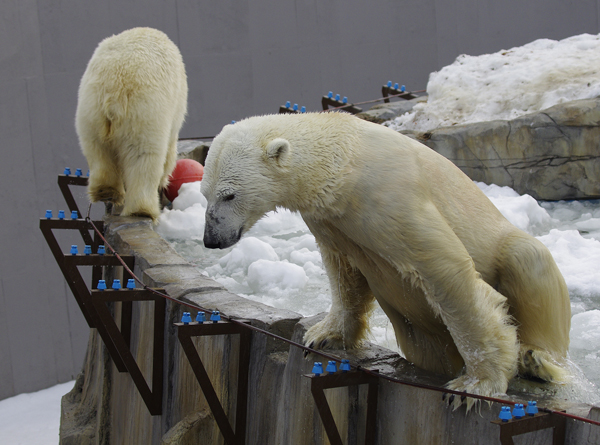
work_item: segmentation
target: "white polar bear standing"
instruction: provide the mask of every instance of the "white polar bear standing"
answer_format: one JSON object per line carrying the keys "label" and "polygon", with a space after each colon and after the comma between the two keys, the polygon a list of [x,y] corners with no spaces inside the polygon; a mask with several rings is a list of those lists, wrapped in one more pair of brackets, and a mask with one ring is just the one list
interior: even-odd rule
{"label": "white polar bear standing", "polygon": [[188,91],[186,74],[182,57],[177,47],[163,32],[149,28],[134,28],[105,39],[97,47],[81,80],[76,115],[76,129],[82,151],[86,158],[90,169],[88,192],[91,202],[110,201],[117,205],[123,205],[122,215],[150,216],[155,220],[159,215],[159,188],[165,188],[176,163],[178,134],[186,116]]}
{"label": "white polar bear standing", "polygon": [[333,302],[329,315],[306,332],[305,343],[313,348],[357,347],[367,332],[367,322],[375,297],[393,324],[399,345],[408,360],[425,369],[454,377],[447,388],[487,396],[506,392],[508,381],[517,373],[560,382],[565,376],[562,366],[569,345],[570,303],[565,282],[548,250],[537,240],[510,224],[474,183],[447,159],[421,144],[390,129],[340,112],[253,117],[225,127],[209,149],[201,189],[208,201],[204,241],[208,248],[229,248],[267,212],[281,206],[300,213],[317,240],[331,284]]}

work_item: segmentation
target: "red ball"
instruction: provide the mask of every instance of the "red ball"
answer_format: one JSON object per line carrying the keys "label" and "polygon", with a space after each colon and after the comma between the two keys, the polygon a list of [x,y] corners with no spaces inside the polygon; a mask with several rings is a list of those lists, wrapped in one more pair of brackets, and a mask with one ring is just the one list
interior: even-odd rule
{"label": "red ball", "polygon": [[198,162],[191,159],[178,159],[176,165],[176,166],[170,176],[170,182],[168,187],[163,191],[168,200],[172,202],[178,195],[179,189],[183,183],[196,182],[201,180],[203,176],[203,166]]}

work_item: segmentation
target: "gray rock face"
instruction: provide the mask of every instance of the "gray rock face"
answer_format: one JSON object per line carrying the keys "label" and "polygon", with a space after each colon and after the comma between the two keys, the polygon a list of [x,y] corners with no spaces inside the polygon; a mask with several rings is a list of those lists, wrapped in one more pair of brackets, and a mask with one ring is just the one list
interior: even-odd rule
{"label": "gray rock face", "polygon": [[409,100],[396,100],[393,102],[375,105],[370,109],[361,113],[357,114],[357,116],[365,120],[376,123],[382,123],[411,111],[416,104],[427,101],[427,96],[422,96]]}
{"label": "gray rock face", "polygon": [[521,194],[527,193],[539,200],[554,200],[600,198],[600,98],[573,101],[557,105],[545,110],[509,121],[494,121],[442,128],[425,133],[405,132],[449,159],[473,180],[511,187]]}

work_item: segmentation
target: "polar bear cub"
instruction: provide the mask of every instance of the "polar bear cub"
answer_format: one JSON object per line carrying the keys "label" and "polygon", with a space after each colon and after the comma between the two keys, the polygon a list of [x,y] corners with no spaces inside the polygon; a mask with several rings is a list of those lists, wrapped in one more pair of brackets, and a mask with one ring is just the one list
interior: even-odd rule
{"label": "polar bear cub", "polygon": [[[375,298],[392,322],[398,342],[407,359],[422,368],[450,376],[449,389],[487,396],[506,392],[509,380],[518,373],[555,382],[563,380],[571,317],[569,296],[565,282],[548,249],[539,241],[510,224],[484,194],[464,173],[448,160],[427,147],[388,128],[341,113],[310,113],[253,117],[225,127],[214,140],[207,157],[201,189],[207,200],[204,242],[208,248],[226,248],[236,243],[265,213],[281,206],[300,213],[318,242],[331,284],[332,308],[326,317],[306,332],[305,343],[312,348],[339,349],[359,346],[367,332],[367,323]],[[462,398],[456,397],[453,402],[458,406]]]}
{"label": "polar bear cub", "polygon": [[91,202],[103,201],[124,206],[121,215],[149,216],[155,220],[159,214],[159,189],[167,186],[170,175],[176,164],[178,134],[186,116],[188,91],[186,74],[182,57],[177,47],[163,32],[149,28],[134,28],[112,36],[99,43],[80,82],[75,124],[81,148],[90,168],[88,191]]}

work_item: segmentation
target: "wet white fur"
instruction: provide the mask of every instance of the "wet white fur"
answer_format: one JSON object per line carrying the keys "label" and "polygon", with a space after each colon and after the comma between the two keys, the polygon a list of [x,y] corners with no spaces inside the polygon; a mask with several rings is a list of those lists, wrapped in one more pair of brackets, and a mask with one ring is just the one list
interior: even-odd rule
{"label": "wet white fur", "polygon": [[236,242],[263,214],[280,206],[300,212],[319,244],[332,289],[332,309],[325,319],[310,329],[305,336],[306,345],[337,349],[359,346],[367,331],[367,319],[375,297],[393,324],[399,344],[407,359],[425,369],[454,377],[447,387],[487,396],[506,392],[508,381],[518,372],[557,382],[565,378],[561,367],[569,344],[570,308],[567,286],[548,250],[537,240],[511,225],[472,181],[445,158],[416,141],[387,128],[339,112],[254,117],[225,127],[213,142],[206,161],[202,190],[208,201],[205,239],[225,247]]}
{"label": "wet white fur", "polygon": [[111,201],[117,205],[125,204],[121,215],[145,215],[156,219],[159,214],[159,188],[167,187],[169,176],[176,163],[178,133],[183,123],[187,108],[187,79],[181,54],[173,42],[162,32],[151,28],[134,28],[105,39],[97,47],[80,82],[76,118],[76,128],[81,148],[88,162],[90,173],[88,192],[91,201]]}

